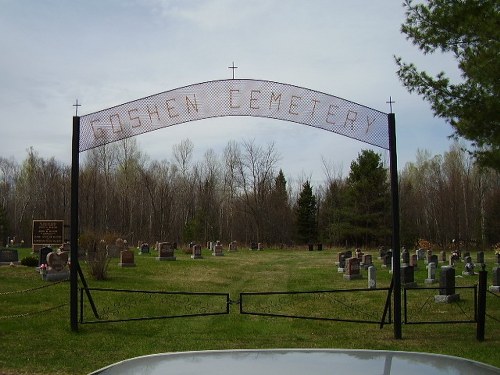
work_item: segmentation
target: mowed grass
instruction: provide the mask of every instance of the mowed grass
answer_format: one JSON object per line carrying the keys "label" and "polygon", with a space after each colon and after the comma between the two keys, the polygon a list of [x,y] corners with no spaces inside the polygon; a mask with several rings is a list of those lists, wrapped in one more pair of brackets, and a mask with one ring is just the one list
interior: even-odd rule
{"label": "mowed grass", "polygon": [[[491,364],[500,368],[500,299],[488,293],[487,303],[486,337],[484,342],[476,341],[476,324],[429,324],[403,325],[403,339],[394,339],[394,325],[365,324],[344,322],[285,318],[240,314],[238,301],[241,292],[306,291],[367,288],[367,272],[363,271],[361,280],[345,280],[335,264],[337,249],[311,252],[303,249],[252,251],[240,248],[238,252],[225,252],[224,257],[214,257],[207,251],[203,252],[204,259],[194,260],[180,250],[176,251],[177,261],[157,261],[154,253],[135,256],[137,267],[119,268],[117,259],[112,260],[109,267],[109,281],[95,281],[89,276],[84,261],[82,265],[89,287],[139,290],[229,293],[232,302],[229,315],[220,315],[98,324],[80,324],[78,333],[70,331],[69,306],[69,282],[54,284],[43,281],[33,268],[0,266],[0,374],[84,374],[118,361],[142,355],[167,352],[226,349],[267,348],[349,348],[429,352],[458,356]],[[247,308],[294,315],[323,317],[332,315],[344,319],[359,319],[369,315],[380,320],[386,291],[374,292],[271,296],[268,300],[249,296]],[[201,310],[225,311],[225,298],[182,297],[148,294],[105,293],[95,291],[94,295],[98,311],[104,317],[115,318],[166,315]],[[463,302],[458,309],[432,302],[435,291],[423,291],[409,295],[409,320],[469,319],[473,313],[473,293],[468,289],[459,289]],[[391,276],[372,252],[377,270],[377,288],[389,287]],[[419,287],[423,287],[427,272],[422,261],[415,275]],[[477,277],[456,277],[457,286],[469,286],[477,283]],[[94,320],[89,305],[85,300],[85,320]],[[489,272],[493,263],[493,253],[485,253]],[[37,287],[45,287],[32,292],[4,294]],[[20,258],[30,254],[30,249],[20,249]],[[462,265],[458,265],[457,275],[461,274]],[[491,285],[491,271],[487,281]]]}

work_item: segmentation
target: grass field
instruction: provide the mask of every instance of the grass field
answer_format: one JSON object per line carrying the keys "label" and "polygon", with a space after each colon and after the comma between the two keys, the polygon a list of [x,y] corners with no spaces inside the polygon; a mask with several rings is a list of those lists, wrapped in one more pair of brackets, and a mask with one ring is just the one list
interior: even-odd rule
{"label": "grass field", "polygon": [[[252,251],[242,249],[216,258],[207,251],[203,252],[204,259],[194,260],[180,250],[176,252],[177,261],[158,262],[154,255],[135,255],[136,267],[120,268],[117,259],[112,260],[109,267],[110,280],[97,282],[91,279],[82,261],[82,266],[90,287],[159,291],[229,293],[232,303],[229,314],[100,324],[80,324],[78,333],[70,331],[69,310],[69,283],[46,283],[33,268],[0,266],[0,374],[84,374],[123,359],[154,353],[201,350],[261,348],[349,348],[412,351],[438,353],[468,358],[500,367],[500,299],[488,292],[485,342],[476,341],[476,324],[403,324],[403,340],[394,340],[394,328],[391,323],[381,328],[376,324],[286,318],[240,314],[238,301],[241,292],[308,291],[367,288],[367,273],[363,271],[361,280],[345,280],[335,265],[337,250],[327,249],[321,252],[300,250],[276,250]],[[321,293],[261,296],[245,296],[245,308],[272,313],[318,317],[328,316],[346,320],[371,319],[380,320],[386,296],[386,291],[366,292]],[[209,297],[136,293],[112,293],[95,291],[93,295],[101,318],[112,319],[135,317],[197,313],[201,311],[226,311],[225,297]],[[457,289],[461,296],[461,304],[437,304],[432,301],[436,290],[423,290],[409,293],[408,308],[409,321],[467,320],[473,317],[473,289]],[[382,268],[373,251],[377,273],[377,288],[389,287],[391,274]],[[458,287],[477,284],[477,276],[459,277],[455,278]],[[415,275],[419,287],[423,287],[427,272],[422,261]],[[95,320],[86,301],[85,321]],[[489,272],[493,263],[493,252],[485,254]],[[30,249],[19,249],[20,259],[30,253]],[[10,293],[39,287],[44,287],[30,292]],[[462,265],[458,265],[457,275],[461,274]],[[491,271],[487,279],[491,285]]]}

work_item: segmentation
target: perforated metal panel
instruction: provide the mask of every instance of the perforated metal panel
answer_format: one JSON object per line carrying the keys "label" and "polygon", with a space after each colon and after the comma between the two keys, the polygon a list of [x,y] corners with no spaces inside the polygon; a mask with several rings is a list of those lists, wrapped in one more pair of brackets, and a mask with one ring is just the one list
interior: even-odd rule
{"label": "perforated metal panel", "polygon": [[248,116],[278,119],[316,127],[368,143],[389,150],[387,114],[331,95],[296,86],[271,81],[231,79],[206,82],[183,87],[140,99],[101,111],[81,116],[80,121],[81,125],[79,151],[83,151],[105,144],[173,125],[207,118],[229,116]]}

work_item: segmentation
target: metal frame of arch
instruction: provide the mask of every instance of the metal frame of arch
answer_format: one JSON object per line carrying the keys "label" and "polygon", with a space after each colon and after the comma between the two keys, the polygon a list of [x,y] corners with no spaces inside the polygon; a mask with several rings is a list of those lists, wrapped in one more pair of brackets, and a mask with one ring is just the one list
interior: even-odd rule
{"label": "metal frame of arch", "polygon": [[293,85],[264,80],[230,79],[203,82],[167,91],[79,117],[73,117],[72,161],[71,186],[71,268],[70,308],[71,330],[78,331],[78,274],[86,287],[85,281],[78,262],[78,199],[79,153],[102,145],[174,125],[209,118],[231,116],[245,116],[277,119],[318,128],[345,136],[388,150],[390,154],[390,164],[393,232],[392,243],[393,250],[394,330],[395,338],[401,338],[401,303],[399,211],[395,118],[393,113],[388,114],[335,96]]}

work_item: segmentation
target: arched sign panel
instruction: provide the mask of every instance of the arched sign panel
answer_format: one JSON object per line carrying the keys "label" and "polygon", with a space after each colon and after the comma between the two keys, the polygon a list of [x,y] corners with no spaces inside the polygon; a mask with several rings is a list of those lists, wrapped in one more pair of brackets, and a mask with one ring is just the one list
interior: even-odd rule
{"label": "arched sign panel", "polygon": [[173,125],[208,118],[230,116],[248,116],[278,119],[307,125],[333,132],[389,150],[387,114],[335,96],[304,88],[272,81],[239,79],[229,79],[204,82],[183,87],[133,101],[101,111],[81,116],[80,121],[80,137],[79,148],[80,152],[109,143]]}

